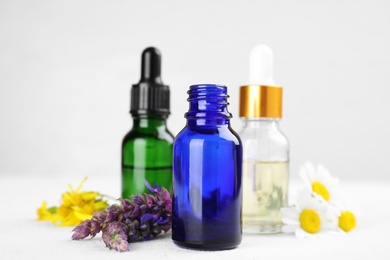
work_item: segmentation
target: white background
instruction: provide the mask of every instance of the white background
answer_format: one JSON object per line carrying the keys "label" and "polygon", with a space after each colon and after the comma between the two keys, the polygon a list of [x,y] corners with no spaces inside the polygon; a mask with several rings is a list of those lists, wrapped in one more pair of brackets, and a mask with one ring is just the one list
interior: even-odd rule
{"label": "white background", "polygon": [[159,47],[163,56],[162,80],[171,87],[171,115],[168,121],[169,128],[176,135],[185,124],[184,114],[187,109],[186,92],[189,85],[197,83],[220,83],[229,86],[233,128],[240,130],[241,123],[238,117],[238,87],[247,83],[249,53],[256,44],[263,43],[273,48],[275,60],[275,81],[284,87],[284,117],[280,125],[291,143],[291,177],[297,178],[299,166],[306,160],[324,164],[336,176],[345,181],[356,179],[390,181],[389,159],[390,151],[390,1],[371,0],[295,1],[208,1],[204,0],[190,1],[73,1],[38,1],[0,0],[0,174],[48,176],[64,175],[77,176],[74,186],[86,175],[93,177],[111,176],[120,180],[120,150],[122,138],[131,127],[131,119],[128,113],[130,85],[138,82],[140,75],[140,56],[143,49],[149,46]]}
{"label": "white background", "polygon": [[[0,0],[0,196],[2,203],[0,218],[0,259],[72,259],[145,258],[228,259],[313,259],[389,259],[388,235],[390,231],[389,191],[390,129],[390,0],[332,0],[324,1],[302,0],[256,0],[191,1],[69,0],[60,1],[50,0]],[[260,42],[273,48],[275,60],[275,82],[284,86],[284,117],[280,125],[291,142],[291,183],[289,192],[294,195],[300,165],[307,160],[323,164],[343,182],[342,188],[350,210],[356,214],[358,221],[357,229],[345,236],[300,240],[288,234],[254,236],[244,235],[242,244],[235,250],[218,252],[187,251],[176,247],[167,235],[151,243],[136,243],[131,246],[131,252],[122,254],[107,249],[99,236],[92,240],[71,241],[71,228],[57,228],[51,224],[36,221],[36,210],[45,199],[50,205],[57,205],[69,182],[75,187],[87,174],[89,178],[83,188],[118,197],[120,193],[120,151],[122,138],[131,127],[132,122],[129,113],[130,85],[138,82],[140,75],[140,56],[143,49],[149,46],[159,47],[163,56],[163,82],[171,86],[171,115],[168,121],[169,128],[176,135],[185,124],[184,114],[187,110],[186,91],[192,83],[219,83],[229,86],[233,128],[240,131],[241,123],[238,117],[238,87],[247,83],[249,52]]]}

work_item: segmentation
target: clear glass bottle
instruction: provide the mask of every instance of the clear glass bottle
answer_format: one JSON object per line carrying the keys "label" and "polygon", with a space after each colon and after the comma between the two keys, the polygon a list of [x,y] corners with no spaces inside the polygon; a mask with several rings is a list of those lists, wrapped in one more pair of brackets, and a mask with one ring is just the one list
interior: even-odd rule
{"label": "clear glass bottle", "polygon": [[227,111],[227,90],[226,86],[206,84],[208,85],[193,85],[188,92],[189,110],[186,114],[187,125],[175,138],[173,156],[174,160],[173,169],[173,209],[172,238],[174,243],[182,247],[210,250],[218,250],[234,248],[240,244],[242,235],[242,222],[241,218],[242,198],[241,182],[242,160],[242,148],[240,138],[230,127],[231,114]]}
{"label": "clear glass bottle", "polygon": [[144,50],[142,54],[142,66],[141,79],[139,83],[132,86],[131,93],[131,108],[130,112],[133,118],[133,127],[124,138],[122,144],[122,197],[127,199],[131,195],[136,195],[143,192],[150,193],[144,183],[145,178],[152,185],[156,184],[164,187],[171,191],[172,183],[172,157],[173,137],[167,128],[166,120],[169,114],[169,87],[163,84],[160,76],[161,56],[159,52],[156,48],[151,47]]}
{"label": "clear glass bottle", "polygon": [[267,46],[259,45],[251,53],[251,71],[250,82],[266,82],[267,85],[250,84],[240,88],[240,115],[244,126],[240,134],[243,144],[243,233],[275,233],[281,231],[282,223],[282,216],[279,209],[288,205],[289,157],[289,142],[279,128],[279,121],[282,116],[282,88],[274,84],[272,78],[272,52]]}
{"label": "clear glass bottle", "polygon": [[243,219],[244,233],[271,233],[280,232],[282,224],[282,217],[280,213],[280,208],[287,206],[287,202],[289,163],[289,147],[287,139],[280,130],[277,119],[269,118],[242,118],[244,126],[244,128],[240,134],[243,144]]}

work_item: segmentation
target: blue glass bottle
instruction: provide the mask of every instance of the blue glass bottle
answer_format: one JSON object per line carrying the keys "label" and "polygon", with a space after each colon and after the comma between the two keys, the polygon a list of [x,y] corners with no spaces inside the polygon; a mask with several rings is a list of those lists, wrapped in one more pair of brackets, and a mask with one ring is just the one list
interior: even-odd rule
{"label": "blue glass bottle", "polygon": [[188,91],[189,111],[184,115],[187,119],[187,125],[177,136],[174,141],[173,158],[173,211],[172,238],[174,243],[182,247],[209,250],[219,250],[235,248],[240,244],[242,237],[242,221],[241,217],[242,201],[242,190],[241,186],[242,170],[242,147],[240,138],[232,129],[230,125],[231,114],[227,110],[228,103],[227,86],[208,84],[206,85],[192,85]]}

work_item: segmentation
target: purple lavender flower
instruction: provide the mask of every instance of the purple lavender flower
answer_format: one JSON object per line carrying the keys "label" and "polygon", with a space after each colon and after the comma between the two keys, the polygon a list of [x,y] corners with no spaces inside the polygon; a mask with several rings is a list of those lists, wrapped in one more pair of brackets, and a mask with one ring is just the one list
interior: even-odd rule
{"label": "purple lavender flower", "polygon": [[99,211],[94,213],[93,216],[92,220],[95,220],[101,223],[105,221],[107,217],[108,213],[108,211],[106,210],[102,210],[104,211]]}
{"label": "purple lavender flower", "polygon": [[127,251],[129,246],[127,239],[128,239],[127,232],[127,226],[123,223],[115,221],[115,222],[108,223],[107,227],[103,230],[103,234],[102,236],[103,240],[107,247],[111,248],[109,249],[114,249],[120,252]]}
{"label": "purple lavender flower", "polygon": [[78,240],[91,236],[91,238],[95,237],[101,230],[101,225],[98,221],[91,219],[93,220],[86,220],[81,223],[76,227],[72,230],[75,233],[72,235],[72,239],[74,240]]}
{"label": "purple lavender flower", "polygon": [[172,198],[169,192],[164,188],[162,190],[162,199],[164,202],[165,206],[165,210],[169,213],[171,214],[172,212]]}
{"label": "purple lavender flower", "polygon": [[149,190],[149,191],[153,193],[157,193],[161,191],[161,187],[156,185],[155,183],[154,188],[152,187],[151,186],[147,180],[145,178],[144,183]]}
{"label": "purple lavender flower", "polygon": [[139,215],[140,211],[140,206],[138,204],[132,203],[134,204],[130,207],[128,209],[124,214],[124,218],[127,219],[135,220]]}
{"label": "purple lavender flower", "polygon": [[[108,222],[109,223],[117,220],[117,218],[114,212],[109,211],[109,209],[105,209],[105,210],[99,212],[95,212],[91,220],[94,222],[96,222],[95,225],[94,223],[96,231],[97,223],[98,223],[100,228],[99,233],[100,231],[100,230],[105,228]],[[95,234],[96,235],[98,232]]]}
{"label": "purple lavender flower", "polygon": [[129,245],[128,241],[123,239],[118,239],[113,243],[111,248],[112,248],[120,252],[128,251]]}
{"label": "purple lavender flower", "polygon": [[92,220],[91,223],[90,232],[91,238],[95,237],[101,230],[101,224],[97,221]]}
{"label": "purple lavender flower", "polygon": [[72,240],[78,240],[83,239],[89,236],[90,235],[91,225],[91,220],[85,220],[77,226],[72,230],[74,233],[72,236]]}
{"label": "purple lavender flower", "polygon": [[127,251],[130,243],[141,239],[148,240],[152,237],[159,235],[162,231],[166,232],[170,230],[172,218],[172,199],[170,194],[165,188],[154,185],[153,188],[145,179],[145,185],[154,194],[140,194],[127,199],[119,198],[120,205],[116,204],[112,205],[107,209],[100,212],[96,212],[91,220],[87,220],[83,222],[73,230],[75,232],[71,238],[77,240],[90,236],[93,237],[101,231],[103,240],[107,247],[121,252]]}
{"label": "purple lavender flower", "polygon": [[150,226],[149,222],[143,222],[145,223],[141,224],[140,229],[140,234],[143,236],[144,240],[149,240],[150,238]]}
{"label": "purple lavender flower", "polygon": [[120,198],[118,199],[121,203],[123,211],[125,211],[125,212],[129,210],[134,207],[132,202],[131,201],[127,199]]}
{"label": "purple lavender flower", "polygon": [[139,230],[140,224],[138,220],[136,220],[133,222],[128,224],[129,231],[128,232],[128,241],[131,242],[136,241],[139,237]]}
{"label": "purple lavender flower", "polygon": [[146,222],[151,219],[155,217],[155,215],[148,213],[144,213],[146,214],[143,214],[141,218],[140,217],[141,223],[142,223]]}
{"label": "purple lavender flower", "polygon": [[144,198],[143,195],[140,194],[136,196],[132,195],[131,197],[134,203],[139,204],[137,205],[142,205],[146,203]]}
{"label": "purple lavender flower", "polygon": [[154,197],[150,195],[145,193],[145,195],[146,205],[150,208],[152,207],[155,202],[156,202]]}
{"label": "purple lavender flower", "polygon": [[113,214],[116,218],[117,217],[122,213],[123,213],[123,210],[121,206],[117,204],[114,204],[109,207],[109,212]]}

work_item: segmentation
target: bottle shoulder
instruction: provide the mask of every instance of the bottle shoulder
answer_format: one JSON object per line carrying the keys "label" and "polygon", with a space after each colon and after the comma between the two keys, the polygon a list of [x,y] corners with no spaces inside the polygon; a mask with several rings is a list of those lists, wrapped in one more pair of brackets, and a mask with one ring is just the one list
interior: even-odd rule
{"label": "bottle shoulder", "polygon": [[166,129],[164,130],[166,131],[157,130],[153,131],[147,130],[149,131],[144,131],[137,129],[133,128],[125,135],[123,139],[123,143],[132,142],[142,139],[143,140],[154,140],[166,142],[171,143],[173,143],[174,137],[170,131]]}
{"label": "bottle shoulder", "polygon": [[249,142],[247,141],[253,142],[255,141],[261,144],[262,143],[272,144],[272,143],[286,146],[290,145],[288,139],[284,133],[278,128],[245,128],[241,130],[240,134],[239,134],[243,142]]}
{"label": "bottle shoulder", "polygon": [[201,128],[195,128],[197,129],[185,127],[178,134],[175,139],[175,143],[184,142],[189,142],[192,140],[202,140],[210,142],[215,141],[221,142],[222,141],[234,142],[236,145],[241,144],[241,140],[239,136],[232,128],[228,127],[223,127]]}
{"label": "bottle shoulder", "polygon": [[245,160],[270,161],[289,161],[289,142],[286,136],[278,129],[243,129],[240,134],[243,144],[243,152]]}

